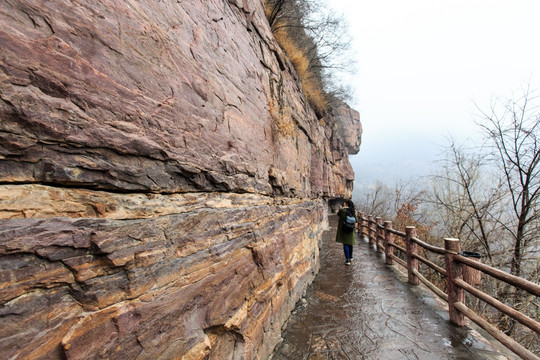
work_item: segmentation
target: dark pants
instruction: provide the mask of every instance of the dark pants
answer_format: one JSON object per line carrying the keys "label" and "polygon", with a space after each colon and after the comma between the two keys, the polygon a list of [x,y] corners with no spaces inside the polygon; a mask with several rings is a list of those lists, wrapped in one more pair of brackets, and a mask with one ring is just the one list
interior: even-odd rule
{"label": "dark pants", "polygon": [[346,259],[346,260],[350,260],[353,256],[353,245],[343,244],[344,251]]}

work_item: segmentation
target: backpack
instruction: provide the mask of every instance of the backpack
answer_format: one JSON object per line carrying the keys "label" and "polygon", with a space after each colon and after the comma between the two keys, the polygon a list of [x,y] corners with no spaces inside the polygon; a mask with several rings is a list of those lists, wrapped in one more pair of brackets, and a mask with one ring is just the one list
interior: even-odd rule
{"label": "backpack", "polygon": [[342,231],[345,232],[351,232],[355,229],[355,225],[356,221],[355,217],[350,215],[347,215],[343,223],[342,224]]}

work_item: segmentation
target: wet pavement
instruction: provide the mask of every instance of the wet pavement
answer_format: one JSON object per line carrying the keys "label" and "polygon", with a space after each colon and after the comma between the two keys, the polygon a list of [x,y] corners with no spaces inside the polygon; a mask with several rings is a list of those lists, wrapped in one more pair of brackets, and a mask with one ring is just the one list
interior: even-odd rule
{"label": "wet pavement", "polygon": [[394,268],[401,265],[388,266],[384,262],[384,255],[375,252],[366,241],[357,239],[351,267],[345,265],[342,245],[335,242],[337,216],[329,215],[331,229],[324,234],[321,252],[321,270],[307,291],[304,299],[298,303],[282,335],[284,340],[277,348],[271,359],[275,360],[308,359],[465,359],[508,359],[500,353],[472,327],[458,328],[448,322],[447,306],[426,288],[407,284],[405,275]]}

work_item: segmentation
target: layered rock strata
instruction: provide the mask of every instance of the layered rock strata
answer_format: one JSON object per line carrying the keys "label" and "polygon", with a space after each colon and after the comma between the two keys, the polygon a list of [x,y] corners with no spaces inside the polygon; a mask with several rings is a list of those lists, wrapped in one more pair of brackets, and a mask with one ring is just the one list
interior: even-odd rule
{"label": "layered rock strata", "polygon": [[357,113],[344,105],[330,117],[318,119],[304,100],[296,73],[271,35],[261,0],[108,1],[90,2],[8,0],[0,2],[0,279],[0,352],[5,358],[132,359],[266,358],[280,338],[280,328],[318,269],[318,244],[325,224],[326,198],[350,196],[354,175],[346,155],[359,150],[361,129]]}

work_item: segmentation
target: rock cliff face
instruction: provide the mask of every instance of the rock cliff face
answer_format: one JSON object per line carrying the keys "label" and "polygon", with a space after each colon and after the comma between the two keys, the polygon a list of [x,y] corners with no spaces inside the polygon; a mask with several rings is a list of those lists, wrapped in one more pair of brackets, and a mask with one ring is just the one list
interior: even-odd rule
{"label": "rock cliff face", "polygon": [[350,196],[354,175],[346,155],[359,150],[361,130],[358,114],[344,104],[329,118],[317,119],[302,95],[295,71],[275,41],[266,22],[262,0],[215,0],[115,1],[7,0],[0,2],[0,286],[0,352],[4,358],[133,359],[267,358],[280,338],[280,330],[297,301],[318,270],[318,245],[326,221],[326,198]]}

